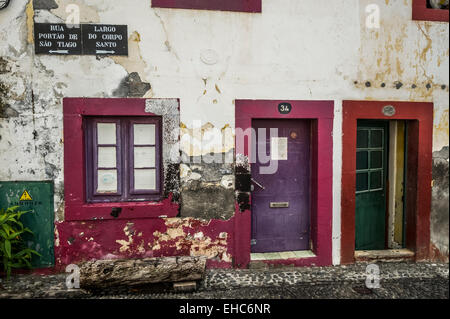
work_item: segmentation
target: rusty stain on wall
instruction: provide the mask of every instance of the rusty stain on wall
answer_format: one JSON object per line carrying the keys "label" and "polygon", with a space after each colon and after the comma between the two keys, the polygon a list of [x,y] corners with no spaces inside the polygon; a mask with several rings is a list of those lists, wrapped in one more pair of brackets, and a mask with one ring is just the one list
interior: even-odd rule
{"label": "rusty stain on wall", "polygon": [[162,28],[165,37],[165,41],[164,44],[167,49],[167,51],[173,54],[177,61],[180,61],[180,59],[177,53],[173,48],[169,40],[169,34],[168,32],[165,24],[164,21],[158,12],[158,10],[153,10],[154,14],[158,19]]}
{"label": "rusty stain on wall", "polygon": [[444,146],[448,145],[449,139],[449,109],[445,109],[437,113],[436,110],[434,115],[435,119],[434,121],[433,138],[433,150],[440,150]]}
{"label": "rusty stain on wall", "polygon": [[[432,101],[434,91],[448,83],[437,83],[431,65],[435,62],[439,67],[443,60],[448,60],[448,52],[439,52],[436,48],[442,49],[438,40],[435,46],[431,35],[441,31],[445,33],[444,28],[435,23],[422,21],[404,22],[390,11],[394,11],[393,5],[401,7],[398,3],[392,4],[387,3],[390,7],[381,13],[380,29],[368,29],[362,23],[360,58],[358,76],[354,83],[357,88],[373,91],[377,88],[386,88],[384,99],[389,99],[394,94],[387,89],[403,90],[409,93],[410,101]],[[410,3],[404,2],[404,10],[410,9]],[[381,98],[372,96],[373,100],[378,100]],[[365,13],[362,13],[361,19],[365,18]],[[412,40],[413,33],[418,35]],[[420,32],[415,32],[414,27]],[[364,85],[371,82],[370,86]],[[365,8],[362,3],[361,8]],[[367,100],[371,98],[366,96]],[[375,65],[372,60],[376,61]]]}
{"label": "rusty stain on wall", "polygon": [[26,19],[28,34],[27,40],[30,44],[34,43],[34,17],[33,0],[29,0],[28,4],[26,6]]}
{"label": "rusty stain on wall", "polygon": [[447,140],[448,143],[449,131],[449,110],[447,109],[448,110],[444,110],[440,118],[439,124],[435,125],[434,135],[436,139],[442,138],[443,140]]}

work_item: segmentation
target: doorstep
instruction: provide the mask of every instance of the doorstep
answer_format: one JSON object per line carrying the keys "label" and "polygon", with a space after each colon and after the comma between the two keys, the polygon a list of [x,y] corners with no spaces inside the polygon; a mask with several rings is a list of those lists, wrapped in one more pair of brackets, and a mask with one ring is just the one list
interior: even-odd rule
{"label": "doorstep", "polygon": [[355,262],[372,262],[377,261],[390,262],[409,261],[413,261],[415,257],[415,252],[408,249],[395,249],[391,250],[374,250],[370,251],[366,250],[359,251],[355,251]]}
{"label": "doorstep", "polygon": [[251,261],[257,261],[278,260],[296,259],[307,258],[312,258],[317,256],[311,251],[291,251],[289,252],[265,253],[252,253],[251,256]]}

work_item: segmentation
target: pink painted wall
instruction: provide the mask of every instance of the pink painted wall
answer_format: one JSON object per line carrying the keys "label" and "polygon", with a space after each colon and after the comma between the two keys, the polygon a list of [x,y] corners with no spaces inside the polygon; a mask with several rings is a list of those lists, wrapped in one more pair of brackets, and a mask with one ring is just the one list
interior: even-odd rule
{"label": "pink painted wall", "polygon": [[231,256],[233,252],[233,238],[232,234],[233,220],[227,221],[201,221],[190,218],[171,218],[167,219],[149,219],[86,221],[68,221],[56,223],[55,250],[56,267],[61,268],[69,264],[95,259],[141,258],[171,256],[207,256],[209,260],[207,264],[209,267],[222,268],[231,268]]}

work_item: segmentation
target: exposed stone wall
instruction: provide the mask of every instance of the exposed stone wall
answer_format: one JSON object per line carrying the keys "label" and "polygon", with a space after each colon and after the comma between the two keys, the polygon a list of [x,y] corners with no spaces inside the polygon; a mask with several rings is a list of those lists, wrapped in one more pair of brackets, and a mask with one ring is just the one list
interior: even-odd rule
{"label": "exposed stone wall", "polygon": [[180,122],[179,101],[176,99],[147,99],[145,105],[145,111],[154,114],[162,116],[162,136],[163,146],[162,157],[164,169],[164,194],[166,198],[171,194],[173,195],[173,199],[178,202],[180,195],[180,182],[179,171],[180,153],[179,148],[180,128]]}
{"label": "exposed stone wall", "polygon": [[47,10],[56,9],[58,8],[58,4],[54,1],[56,0],[33,0],[33,8],[36,10]]}
{"label": "exposed stone wall", "polygon": [[449,147],[447,146],[442,149],[441,151],[433,153],[433,178],[432,199],[431,222],[431,237],[433,257],[441,260],[448,261],[449,251]]}
{"label": "exposed stone wall", "polygon": [[181,165],[181,181],[182,185],[181,190],[182,197],[181,216],[186,217],[192,217],[204,219],[229,219],[235,214],[234,185],[234,165],[231,163],[224,163],[226,158],[230,156],[233,158],[233,149],[227,154],[214,155],[221,162],[208,164],[204,163],[204,158],[198,157],[184,157],[185,161]]}

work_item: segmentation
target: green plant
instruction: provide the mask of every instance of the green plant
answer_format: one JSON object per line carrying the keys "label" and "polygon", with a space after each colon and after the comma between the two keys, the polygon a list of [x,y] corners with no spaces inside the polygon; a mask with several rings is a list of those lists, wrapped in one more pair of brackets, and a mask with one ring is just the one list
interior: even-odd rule
{"label": "green plant", "polygon": [[42,256],[34,250],[26,247],[26,245],[22,235],[26,233],[33,234],[31,230],[25,227],[20,220],[22,215],[29,213],[30,211],[20,211],[18,206],[0,210],[0,264],[6,273],[7,280],[9,279],[13,268],[31,268],[31,259],[33,254],[40,256]]}

